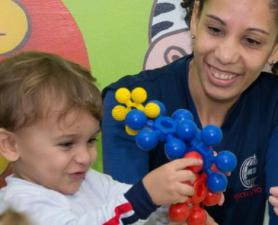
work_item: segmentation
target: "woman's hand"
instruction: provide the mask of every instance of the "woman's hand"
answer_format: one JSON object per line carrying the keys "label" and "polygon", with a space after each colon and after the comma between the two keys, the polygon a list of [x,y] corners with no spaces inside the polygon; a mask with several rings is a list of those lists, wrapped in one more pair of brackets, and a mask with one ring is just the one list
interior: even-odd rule
{"label": "woman's hand", "polygon": [[278,186],[270,188],[270,194],[269,201],[272,206],[273,206],[275,214],[278,215]]}

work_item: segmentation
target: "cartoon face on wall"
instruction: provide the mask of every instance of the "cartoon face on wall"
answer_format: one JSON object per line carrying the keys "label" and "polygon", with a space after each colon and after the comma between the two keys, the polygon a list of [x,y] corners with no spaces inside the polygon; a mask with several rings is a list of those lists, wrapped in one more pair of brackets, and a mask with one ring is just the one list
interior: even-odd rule
{"label": "cartoon face on wall", "polygon": [[87,52],[83,38],[79,29],[71,14],[61,0],[22,0],[18,1],[8,0],[1,0],[0,7],[0,59],[20,51],[32,50],[43,51],[59,54],[67,58],[80,63],[86,66],[89,66],[89,62]]}
{"label": "cartoon face on wall", "polygon": [[149,33],[149,49],[146,54],[144,64],[144,69],[151,69],[160,67],[173,61],[179,58],[192,52],[191,47],[191,37],[188,26],[184,19],[186,14],[185,10],[181,6],[181,0],[155,0],[153,6],[150,18]]}
{"label": "cartoon face on wall", "polygon": [[30,27],[27,15],[23,7],[17,2],[9,0],[2,0],[0,10],[0,54],[2,55],[14,51],[22,46],[23,46],[24,42],[27,38],[28,34],[30,30]]}
{"label": "cartoon face on wall", "polygon": [[[17,52],[30,50],[51,52],[52,53],[58,54],[83,65],[89,68],[89,61],[87,52],[83,38],[79,29],[71,14],[62,2],[58,0],[23,0],[19,1],[11,0],[0,0],[0,59],[2,59]],[[3,176],[4,178],[8,172],[8,162],[0,156],[0,187],[4,185]]]}

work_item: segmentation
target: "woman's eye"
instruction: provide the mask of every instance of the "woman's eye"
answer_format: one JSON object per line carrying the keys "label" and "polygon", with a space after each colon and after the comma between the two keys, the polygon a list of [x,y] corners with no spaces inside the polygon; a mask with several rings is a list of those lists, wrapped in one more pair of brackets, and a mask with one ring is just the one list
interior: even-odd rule
{"label": "woman's eye", "polygon": [[256,40],[252,38],[245,38],[245,43],[249,46],[247,47],[255,48],[259,47],[262,43],[261,42]]}
{"label": "woman's eye", "polygon": [[213,35],[222,35],[223,31],[220,29],[216,27],[210,26],[208,26],[208,30],[210,34],[211,33]]}

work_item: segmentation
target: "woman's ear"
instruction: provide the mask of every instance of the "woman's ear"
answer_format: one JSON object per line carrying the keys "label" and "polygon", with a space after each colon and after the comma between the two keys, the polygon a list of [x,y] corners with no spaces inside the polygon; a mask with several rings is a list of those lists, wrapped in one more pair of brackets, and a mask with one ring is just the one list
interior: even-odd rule
{"label": "woman's ear", "polygon": [[269,58],[269,61],[267,61],[271,64],[272,62],[272,64],[278,62],[278,40],[277,43],[275,45]]}
{"label": "woman's ear", "polygon": [[19,156],[16,146],[16,143],[15,138],[12,132],[7,131],[6,129],[0,128],[0,153],[3,157],[9,161],[13,162],[17,160],[18,160]]}

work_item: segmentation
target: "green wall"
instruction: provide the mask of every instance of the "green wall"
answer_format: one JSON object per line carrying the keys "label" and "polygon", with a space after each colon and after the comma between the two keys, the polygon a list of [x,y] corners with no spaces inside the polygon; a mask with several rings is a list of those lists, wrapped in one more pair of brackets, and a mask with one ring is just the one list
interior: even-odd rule
{"label": "green wall", "polygon": [[149,0],[123,0],[119,1],[113,0],[108,0],[104,1],[98,0],[80,0],[76,1],[70,0],[64,0],[65,4],[76,20],[84,37],[88,52],[93,73],[97,78],[101,88],[105,87],[106,85],[127,74],[133,74],[141,70],[143,64],[144,56],[148,46],[148,26],[151,9],[153,2]]}

